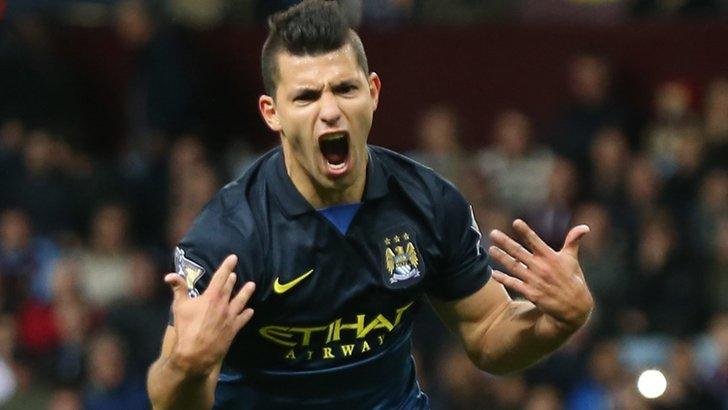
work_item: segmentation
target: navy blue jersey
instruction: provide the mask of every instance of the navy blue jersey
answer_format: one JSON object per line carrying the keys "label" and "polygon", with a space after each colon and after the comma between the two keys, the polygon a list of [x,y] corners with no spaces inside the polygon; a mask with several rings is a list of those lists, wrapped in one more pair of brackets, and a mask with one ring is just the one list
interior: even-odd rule
{"label": "navy blue jersey", "polygon": [[220,262],[230,253],[238,256],[236,291],[245,281],[253,281],[258,285],[249,305],[256,310],[252,319],[236,337],[224,361],[216,393],[216,408],[333,408],[364,409],[427,408],[427,399],[417,385],[413,360],[410,355],[412,321],[424,294],[443,300],[454,300],[471,294],[481,288],[491,275],[471,208],[455,188],[428,168],[386,149],[370,145],[366,184],[361,204],[345,234],[304,199],[287,175],[280,147],[262,156],[242,178],[225,186],[205,208],[176,251],[177,271],[185,277],[192,297],[203,293]]}

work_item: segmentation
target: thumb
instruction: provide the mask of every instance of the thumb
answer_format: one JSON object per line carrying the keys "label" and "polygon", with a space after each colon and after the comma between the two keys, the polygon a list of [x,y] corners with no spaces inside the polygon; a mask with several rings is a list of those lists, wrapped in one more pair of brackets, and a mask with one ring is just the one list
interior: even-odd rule
{"label": "thumb", "polygon": [[169,273],[164,277],[164,281],[172,288],[174,301],[182,300],[188,297],[188,290],[186,282],[184,278],[180,274],[176,273]]}
{"label": "thumb", "polygon": [[590,228],[586,225],[582,224],[575,227],[570,230],[567,235],[563,246],[562,250],[570,254],[576,258],[579,250],[580,242],[585,235],[590,232]]}

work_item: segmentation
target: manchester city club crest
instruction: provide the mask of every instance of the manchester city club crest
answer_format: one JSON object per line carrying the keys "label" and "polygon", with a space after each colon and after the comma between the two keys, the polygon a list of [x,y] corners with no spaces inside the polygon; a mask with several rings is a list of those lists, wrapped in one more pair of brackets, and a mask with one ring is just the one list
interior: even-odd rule
{"label": "manchester city club crest", "polygon": [[384,253],[384,264],[388,275],[386,279],[388,285],[398,288],[410,285],[415,279],[420,277],[422,273],[423,265],[412,234],[407,232],[402,232],[398,234],[388,236],[382,241]]}

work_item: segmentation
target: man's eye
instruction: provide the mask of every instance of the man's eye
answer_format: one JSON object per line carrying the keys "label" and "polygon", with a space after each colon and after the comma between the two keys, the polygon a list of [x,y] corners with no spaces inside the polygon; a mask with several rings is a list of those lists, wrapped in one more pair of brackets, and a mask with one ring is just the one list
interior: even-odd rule
{"label": "man's eye", "polygon": [[304,93],[299,95],[294,98],[294,101],[299,102],[309,102],[314,101],[317,97],[318,96],[314,93]]}
{"label": "man's eye", "polygon": [[356,86],[352,85],[346,85],[339,87],[339,90],[338,90],[340,94],[350,94],[354,92],[357,88]]}

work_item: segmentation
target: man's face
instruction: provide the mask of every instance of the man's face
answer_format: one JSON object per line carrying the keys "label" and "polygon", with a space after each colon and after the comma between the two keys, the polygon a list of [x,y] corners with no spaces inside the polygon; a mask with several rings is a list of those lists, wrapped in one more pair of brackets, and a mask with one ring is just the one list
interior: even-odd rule
{"label": "man's face", "polygon": [[344,191],[365,176],[367,157],[366,144],[378,100],[380,81],[376,74],[366,75],[357,63],[355,52],[348,43],[339,49],[326,54],[297,56],[282,51],[278,56],[279,77],[275,99],[265,96],[261,97],[260,108],[264,118],[272,130],[280,132],[289,174],[298,187],[302,181],[317,191]]}

